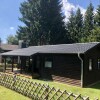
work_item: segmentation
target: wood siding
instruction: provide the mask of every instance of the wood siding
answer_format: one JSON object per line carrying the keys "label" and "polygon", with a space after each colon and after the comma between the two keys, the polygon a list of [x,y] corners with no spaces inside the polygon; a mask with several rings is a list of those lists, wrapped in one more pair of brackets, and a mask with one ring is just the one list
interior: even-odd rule
{"label": "wood siding", "polygon": [[[83,84],[84,86],[88,86],[89,85],[97,82],[100,81],[100,69],[98,69],[98,59],[100,59],[100,47],[96,47],[98,46],[95,47],[87,52],[88,53],[85,53],[84,57],[83,61],[84,59],[84,77]],[[89,69],[89,59],[92,59],[92,69],[90,72]]]}
{"label": "wood siding", "polygon": [[53,67],[51,68],[46,68],[43,66],[41,70],[42,72],[41,74],[42,78],[56,81],[60,82],[74,85],[81,86],[81,62],[78,57],[77,55],[45,55],[44,58],[47,57],[51,57],[53,62]]}

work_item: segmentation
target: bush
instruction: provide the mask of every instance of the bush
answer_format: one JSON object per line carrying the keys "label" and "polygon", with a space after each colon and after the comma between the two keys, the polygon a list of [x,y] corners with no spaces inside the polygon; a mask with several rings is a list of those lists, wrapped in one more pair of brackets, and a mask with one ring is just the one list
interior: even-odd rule
{"label": "bush", "polygon": [[7,58],[7,63],[9,64],[13,63],[12,62],[10,58]]}

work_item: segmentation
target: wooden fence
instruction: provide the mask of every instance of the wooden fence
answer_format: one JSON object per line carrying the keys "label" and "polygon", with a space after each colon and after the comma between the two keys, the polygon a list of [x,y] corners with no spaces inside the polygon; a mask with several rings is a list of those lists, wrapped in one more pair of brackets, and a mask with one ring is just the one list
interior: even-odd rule
{"label": "wooden fence", "polygon": [[[3,73],[0,73],[0,85],[4,86],[13,90],[19,93],[21,93],[21,94],[33,99],[34,100],[90,100],[90,98],[88,97],[83,97],[80,95],[82,94],[76,95],[72,93],[68,93],[65,89],[65,91],[61,91],[59,88],[58,90],[53,87],[52,88],[48,85],[38,83],[31,81],[33,80],[22,78],[16,75],[12,75]],[[99,99],[94,99],[97,100]]]}

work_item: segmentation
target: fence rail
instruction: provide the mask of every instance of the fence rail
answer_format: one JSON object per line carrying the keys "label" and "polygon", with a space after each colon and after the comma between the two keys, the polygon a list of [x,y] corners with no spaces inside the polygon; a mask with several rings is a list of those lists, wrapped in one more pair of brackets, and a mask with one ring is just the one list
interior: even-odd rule
{"label": "fence rail", "polygon": [[[12,75],[4,73],[0,73],[0,85],[4,86],[13,90],[19,93],[21,93],[21,94],[33,99],[34,100],[90,100],[90,98],[88,97],[82,97],[81,94],[77,95],[76,95],[72,93],[67,92],[65,89],[65,91],[61,91],[59,88],[58,90],[53,87],[51,88],[49,85],[37,83],[32,81],[33,80],[22,78],[16,75]],[[97,100],[99,99],[94,99]]]}

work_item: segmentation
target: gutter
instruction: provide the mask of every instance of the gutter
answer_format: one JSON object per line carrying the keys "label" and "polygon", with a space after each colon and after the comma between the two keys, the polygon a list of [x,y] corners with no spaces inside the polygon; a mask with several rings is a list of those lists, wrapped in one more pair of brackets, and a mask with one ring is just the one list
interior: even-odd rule
{"label": "gutter", "polygon": [[83,87],[83,60],[80,55],[80,53],[78,53],[78,58],[80,59],[81,63],[81,87]]}

